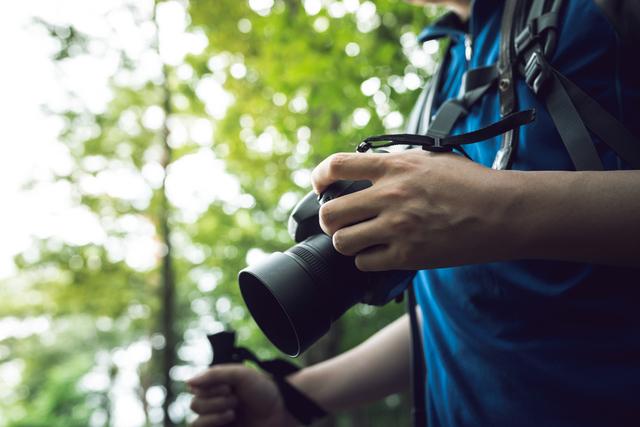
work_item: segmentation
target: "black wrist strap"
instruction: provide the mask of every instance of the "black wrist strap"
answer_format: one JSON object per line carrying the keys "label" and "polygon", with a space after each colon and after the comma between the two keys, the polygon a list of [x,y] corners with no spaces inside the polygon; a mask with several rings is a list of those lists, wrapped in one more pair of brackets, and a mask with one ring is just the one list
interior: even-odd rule
{"label": "black wrist strap", "polygon": [[251,352],[245,348],[235,346],[235,331],[226,331],[207,336],[213,349],[213,359],[211,366],[227,363],[242,363],[246,361],[251,361],[258,365],[261,369],[270,374],[278,387],[283,398],[286,409],[299,421],[307,426],[328,414],[310,398],[286,381],[285,377],[299,370],[297,366],[283,359],[277,359],[266,361],[261,361]]}
{"label": "black wrist strap", "polygon": [[305,425],[309,425],[322,418],[328,414],[307,396],[294,387],[282,377],[273,376],[273,378],[276,382],[281,393],[287,410],[299,421]]}
{"label": "black wrist strap", "polygon": [[[398,145],[414,145],[421,146],[423,150],[438,152],[446,152],[455,149],[470,159],[469,155],[463,150],[462,145],[472,144],[492,138],[510,131],[532,122],[536,119],[536,109],[529,109],[512,114],[497,122],[475,131],[457,135],[441,138],[435,138],[427,135],[405,134],[380,135],[367,138],[357,147],[357,152],[365,153],[370,149],[383,148]],[[382,141],[391,141],[386,143],[374,145],[373,142],[380,142]]]}

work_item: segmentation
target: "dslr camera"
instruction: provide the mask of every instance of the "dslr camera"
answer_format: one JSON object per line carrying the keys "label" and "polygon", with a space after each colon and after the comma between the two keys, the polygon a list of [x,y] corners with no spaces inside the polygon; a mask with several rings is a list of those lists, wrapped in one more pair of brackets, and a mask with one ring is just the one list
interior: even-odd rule
{"label": "dslr camera", "polygon": [[355,267],[355,257],[342,255],[334,248],[331,237],[324,233],[319,224],[319,210],[322,205],[332,199],[371,187],[371,181],[338,181],[330,185],[319,197],[312,190],[297,204],[289,218],[288,231],[297,244],[284,252],[275,252],[261,261],[242,270],[239,274],[240,290],[249,311],[262,331],[277,348],[288,356],[296,357],[329,331],[331,324],[358,302],[381,306],[395,299],[401,299],[404,291],[411,283],[416,272],[401,270],[382,272],[362,272]]}

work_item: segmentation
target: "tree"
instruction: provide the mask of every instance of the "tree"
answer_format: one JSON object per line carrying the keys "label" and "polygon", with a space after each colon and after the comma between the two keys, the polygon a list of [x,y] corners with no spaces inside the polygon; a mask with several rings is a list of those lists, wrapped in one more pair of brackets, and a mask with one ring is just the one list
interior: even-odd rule
{"label": "tree", "polygon": [[[97,37],[72,25],[40,22],[60,46],[54,58],[62,66],[80,58],[103,55],[117,58],[110,83],[111,99],[101,110],[74,102],[50,111],[61,123],[60,139],[68,148],[72,165],[68,173],[52,177],[52,185],[63,185],[76,201],[75,213],[94,225],[94,238],[73,241],[52,235],[35,240],[32,248],[16,258],[19,273],[0,287],[1,322],[19,323],[25,332],[0,339],[0,371],[13,372],[8,399],[3,399],[4,425],[122,425],[121,413],[127,408],[140,418],[130,425],[179,425],[188,415],[188,397],[181,382],[209,363],[206,334],[229,328],[237,330],[240,344],[254,349],[262,359],[278,355],[245,310],[236,282],[237,272],[266,253],[285,250],[294,244],[285,228],[290,209],[310,190],[310,170],[325,157],[337,151],[352,151],[365,136],[399,130],[417,96],[416,90],[430,75],[438,55],[437,46],[417,47],[414,34],[440,12],[431,8],[415,8],[393,0],[367,1],[274,0],[197,0],[125,4],[106,15],[114,35],[125,26],[140,30],[137,53],[132,39],[113,44],[111,36]],[[312,363],[352,347],[405,311],[401,305],[379,308],[359,306],[349,312],[328,338],[311,349],[302,362]],[[383,403],[343,414],[324,425],[404,425],[409,416],[405,397],[393,396]]]}
{"label": "tree", "polygon": [[[205,102],[205,107],[220,116],[215,136],[215,148],[224,156],[229,171],[240,178],[244,192],[253,196],[256,205],[234,212],[238,222],[238,242],[250,251],[239,251],[240,263],[228,263],[232,276],[252,254],[285,250],[293,244],[286,232],[286,220],[289,210],[309,189],[310,170],[325,157],[337,151],[351,151],[366,136],[400,130],[417,95],[414,91],[430,76],[438,53],[437,45],[428,53],[416,44],[415,34],[437,14],[436,10],[415,8],[398,2],[324,2],[309,0],[304,2],[280,1],[218,2],[214,8],[207,1],[193,1],[189,10],[193,26],[202,29],[209,39],[207,67],[199,67],[188,59],[201,81],[215,80],[218,95],[211,103],[224,104],[226,99],[234,99],[224,113]],[[402,312],[402,307],[390,306],[383,309],[360,307],[345,315],[344,326],[336,325],[332,333],[308,352],[303,359],[313,363],[352,347]],[[341,416],[344,423],[351,418],[353,425],[391,425],[383,415],[385,409],[378,406]],[[401,405],[394,397],[386,402],[399,408],[390,418],[398,420]],[[236,292],[232,296],[234,304],[241,304]],[[410,55],[416,65],[409,62]],[[257,234],[256,225],[262,230]]]}

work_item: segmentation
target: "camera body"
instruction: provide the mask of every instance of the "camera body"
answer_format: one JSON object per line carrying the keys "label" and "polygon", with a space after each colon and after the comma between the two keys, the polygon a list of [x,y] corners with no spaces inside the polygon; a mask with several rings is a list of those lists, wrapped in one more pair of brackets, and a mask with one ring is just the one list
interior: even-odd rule
{"label": "camera body", "polygon": [[273,253],[263,260],[242,270],[239,274],[240,289],[248,309],[260,328],[275,346],[289,356],[296,357],[327,332],[331,324],[358,302],[374,305],[383,305],[402,296],[403,292],[411,283],[416,272],[401,270],[381,272],[362,272],[355,267],[355,257],[342,255],[334,249],[331,237],[324,233],[319,224],[319,211],[322,205],[332,199],[371,187],[371,181],[337,181],[331,185],[319,196],[310,191],[295,207],[289,219],[288,228],[289,233],[297,244],[283,253],[279,252]]}

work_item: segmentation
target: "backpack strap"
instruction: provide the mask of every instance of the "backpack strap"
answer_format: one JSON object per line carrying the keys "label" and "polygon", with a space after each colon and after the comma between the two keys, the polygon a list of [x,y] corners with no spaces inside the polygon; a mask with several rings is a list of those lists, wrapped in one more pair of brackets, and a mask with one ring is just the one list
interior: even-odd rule
{"label": "backpack strap", "polygon": [[[505,117],[513,112],[517,105],[514,77],[514,70],[515,58],[512,41],[514,32],[515,18],[518,12],[521,8],[521,0],[507,0],[504,7],[501,31],[501,36],[499,44],[499,57],[497,65],[497,69],[499,76],[498,88],[500,109],[501,117]],[[500,170],[509,169],[513,163],[518,143],[519,133],[512,130],[502,135],[501,147],[497,153],[491,168]]]}
{"label": "backpack strap", "polygon": [[[518,74],[523,77],[533,92],[543,100],[560,135],[576,170],[604,170],[589,131],[593,132],[624,161],[635,169],[640,169],[640,141],[609,113],[574,84],[549,65],[556,51],[557,30],[559,13],[564,0],[505,0],[498,61],[495,65],[468,70],[463,76],[462,89],[457,97],[445,101],[432,118],[430,114],[441,77],[440,67],[421,96],[416,108],[412,113],[407,128],[408,133],[425,134],[434,139],[443,139],[448,135],[459,118],[467,115],[472,105],[477,101],[497,82],[501,117],[505,118],[517,110],[517,100],[514,80]],[[501,146],[493,162],[493,169],[510,169],[516,155],[519,133],[517,129],[503,134]],[[440,37],[448,34],[446,25],[429,30],[433,33],[430,37]],[[613,0],[593,0],[597,3],[620,4]],[[452,19],[450,14],[441,21]]]}
{"label": "backpack strap", "polygon": [[[568,79],[550,66],[549,62],[554,53],[559,10],[563,0],[546,1],[552,6],[545,5],[545,0],[533,0],[527,18],[526,26],[512,38],[512,45],[519,62],[518,69],[532,91],[543,99],[570,156],[576,170],[603,170],[603,166],[587,129],[591,130],[623,160],[633,168],[640,169],[640,141],[602,107]],[[507,0],[507,4],[516,3],[522,0]],[[503,20],[503,27],[507,18],[506,13]]]}
{"label": "backpack strap", "polygon": [[[603,170],[602,164],[587,130],[582,120],[574,107],[571,100],[548,63],[549,55],[545,55],[545,48],[548,44],[546,34],[557,27],[557,8],[544,15],[544,0],[534,0],[527,17],[527,25],[516,35],[511,37],[511,43],[516,55],[521,61],[519,69],[529,87],[538,95],[544,99],[547,108],[569,154],[576,170]],[[555,2],[554,6],[559,8],[561,2]]]}
{"label": "backpack strap", "polygon": [[[434,73],[421,93],[417,101],[405,127],[405,133],[425,134],[431,123],[431,113],[438,88],[440,84],[442,76],[442,69],[443,61],[440,61]],[[445,56],[449,54],[448,48],[446,49]]]}
{"label": "backpack strap", "polygon": [[[450,98],[443,103],[435,114],[431,116],[435,98],[441,85],[442,75],[442,68],[450,54],[450,44],[447,48],[443,61],[441,60],[435,73],[421,94],[416,105],[409,118],[406,128],[406,133],[427,135],[432,138],[442,139],[448,136],[458,119],[467,115],[471,106],[481,98],[494,84],[499,79],[496,65],[480,67],[469,70],[464,73],[460,91],[457,97]],[[424,31],[419,37],[421,41],[429,40],[447,36],[463,37],[467,30],[455,13],[450,12]]]}
{"label": "backpack strap", "polygon": [[[451,44],[447,45],[443,57],[439,62],[435,72],[429,80],[416,103],[414,108],[409,117],[405,130],[407,133],[426,134],[431,124],[432,119],[431,114],[436,96],[442,80],[442,68],[450,53]],[[431,26],[424,29],[418,38],[421,43],[431,40],[436,40],[445,37],[463,37],[467,29],[467,25],[461,22],[457,14],[450,12],[437,19]]]}
{"label": "backpack strap", "polygon": [[625,127],[595,101],[585,93],[576,85],[564,76],[555,70],[553,70],[554,76],[560,83],[563,89],[571,100],[579,116],[588,129],[595,134],[603,141],[621,158],[628,164],[635,169],[640,169],[640,141]]}
{"label": "backpack strap", "polygon": [[458,97],[449,99],[441,105],[432,121],[429,125],[426,135],[435,138],[443,138],[447,136],[459,118],[467,115],[470,107],[486,93],[498,76],[496,66],[487,66],[469,70],[463,74],[462,89]]}

